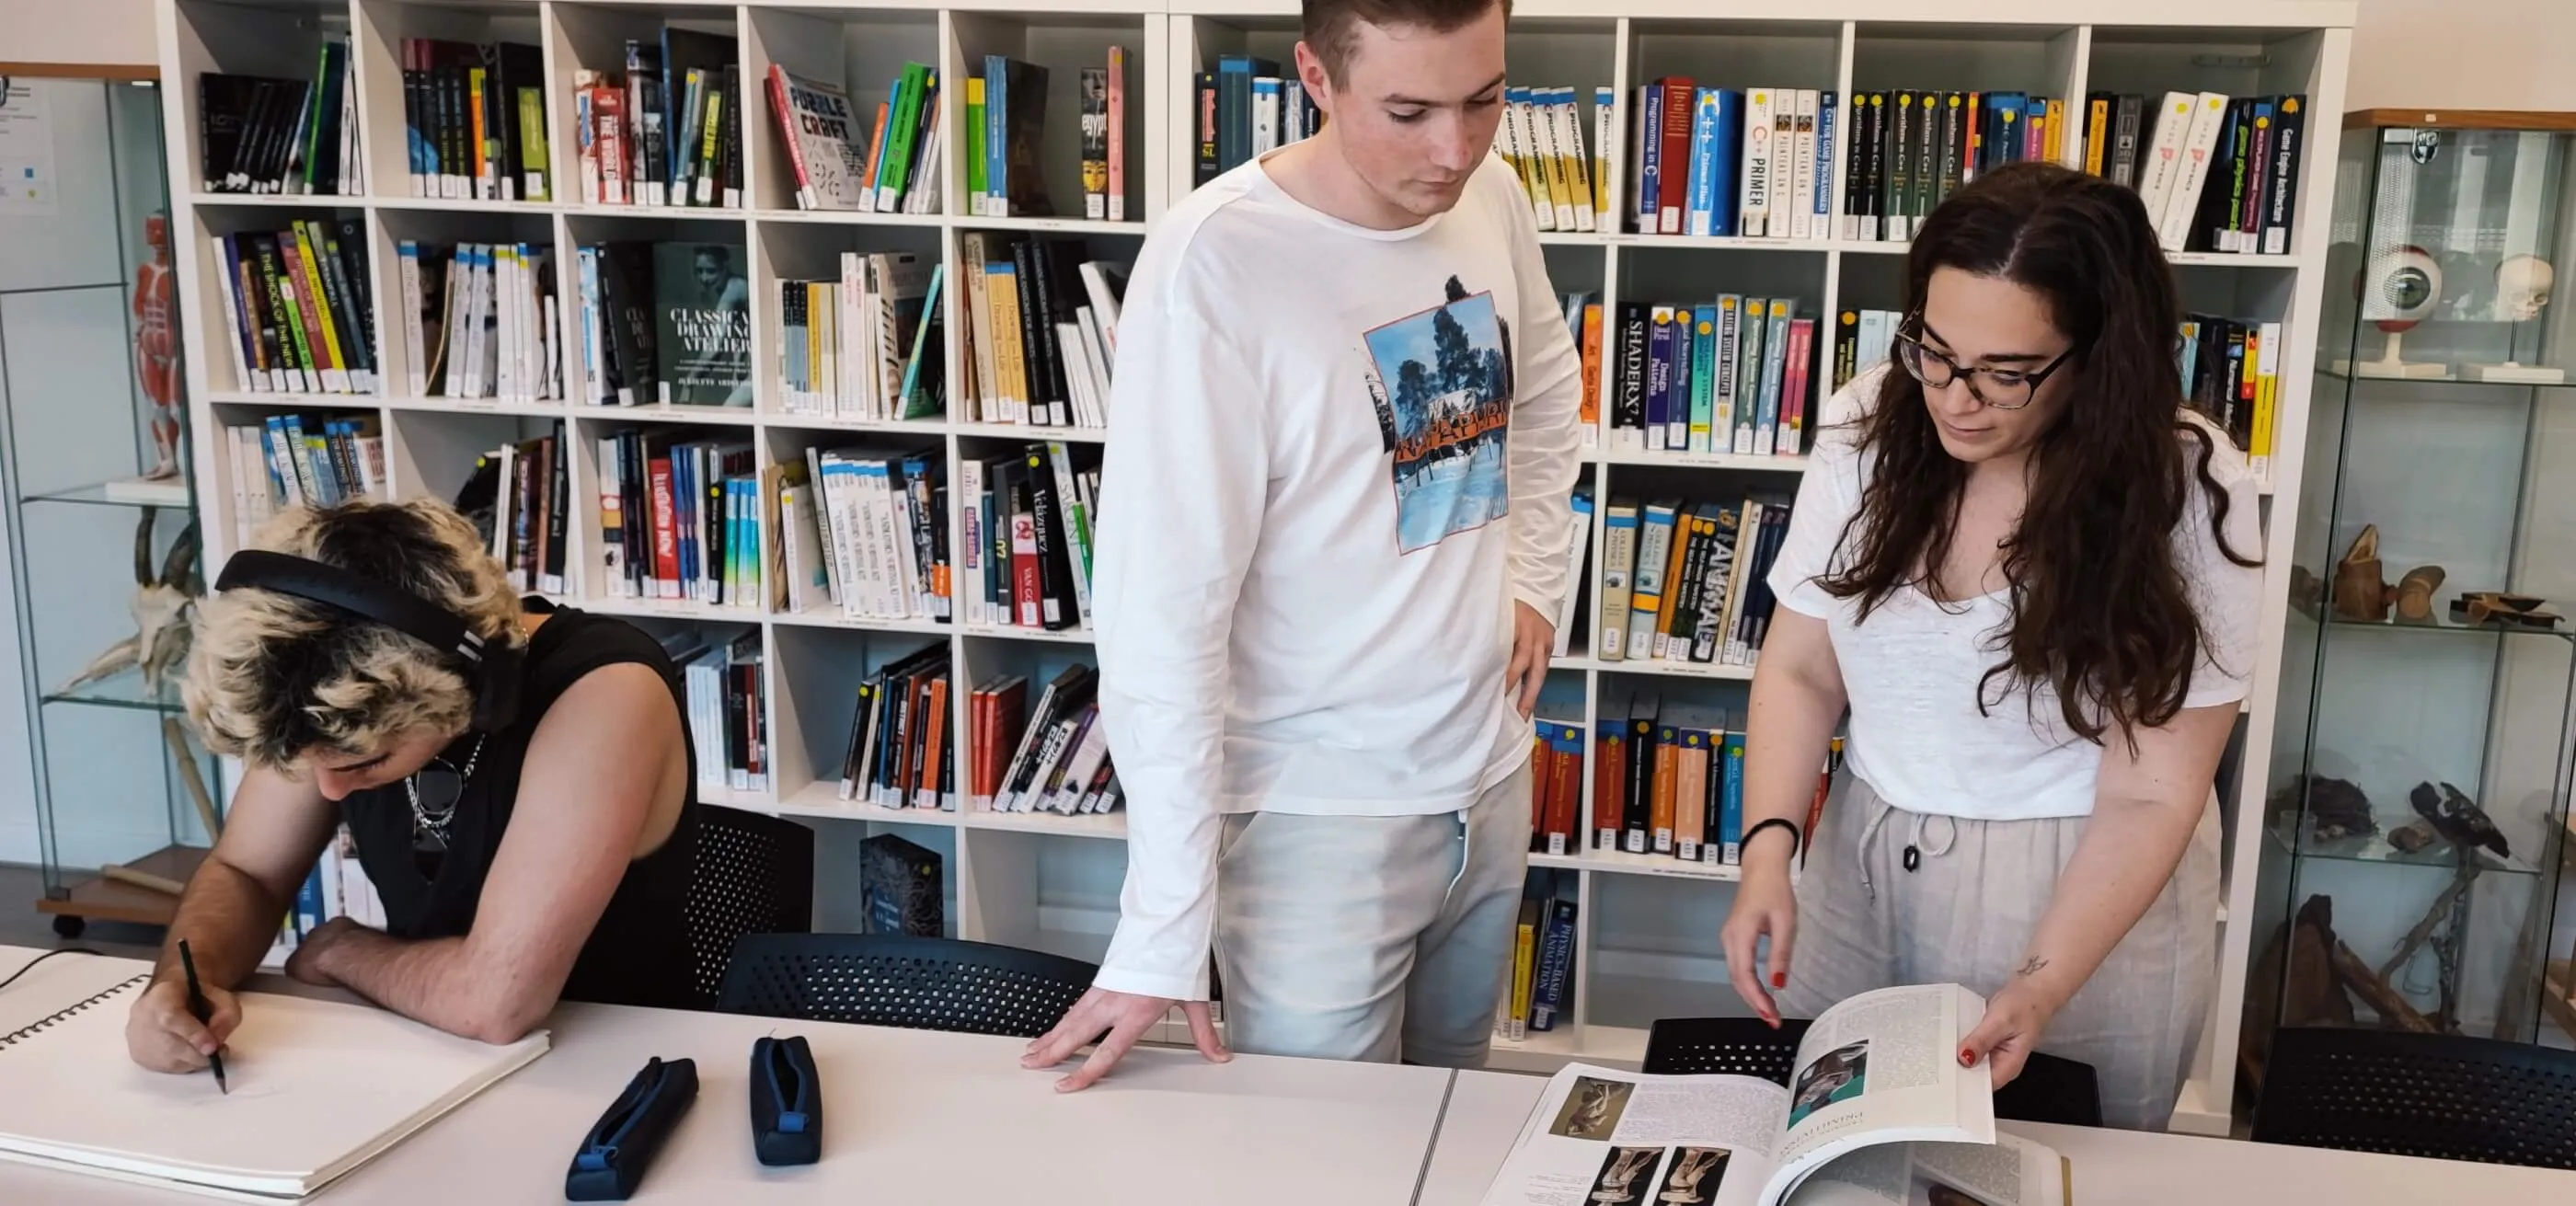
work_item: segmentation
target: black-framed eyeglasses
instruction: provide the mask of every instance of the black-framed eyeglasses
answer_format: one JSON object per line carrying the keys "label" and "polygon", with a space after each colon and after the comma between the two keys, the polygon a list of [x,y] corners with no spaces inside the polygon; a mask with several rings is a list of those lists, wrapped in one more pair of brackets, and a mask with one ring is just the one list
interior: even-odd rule
{"label": "black-framed eyeglasses", "polygon": [[2003,410],[2017,410],[2030,405],[2039,387],[2070,360],[2076,349],[2072,347],[2038,370],[1961,365],[1948,356],[1925,345],[1917,332],[1924,330],[1920,314],[1909,315],[1893,335],[1898,362],[1927,389],[1942,389],[1964,376],[1971,392],[1985,406]]}

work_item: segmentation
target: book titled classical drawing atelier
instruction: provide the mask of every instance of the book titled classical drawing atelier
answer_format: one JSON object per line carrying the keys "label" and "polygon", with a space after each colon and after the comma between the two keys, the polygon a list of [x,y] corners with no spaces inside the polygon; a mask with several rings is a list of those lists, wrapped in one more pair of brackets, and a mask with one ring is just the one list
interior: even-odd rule
{"label": "book titled classical drawing atelier", "polygon": [[[129,1059],[123,1029],[134,998],[148,983],[151,966],[141,961],[79,954],[48,959],[0,994],[0,1112],[0,1158],[241,1201],[272,1202],[311,1195],[547,1051],[545,1031],[502,1047],[451,1036],[372,1006],[261,993],[240,994],[243,1020],[224,1046],[231,1092],[221,1094],[209,1076],[148,1072]],[[0,946],[0,976],[24,968],[37,951]]]}
{"label": "book titled classical drawing atelier", "polygon": [[1888,988],[1852,997],[1821,1013],[1799,1043],[1789,1085],[1740,1075],[1657,1076],[1572,1064],[1553,1077],[1484,1199],[1486,1206],[1985,1206],[2069,1206],[2071,1192],[2065,1162],[2042,1145],[1995,1130],[1989,1071],[1961,1068],[1952,1054],[1986,1009],[1980,997],[1954,984]]}

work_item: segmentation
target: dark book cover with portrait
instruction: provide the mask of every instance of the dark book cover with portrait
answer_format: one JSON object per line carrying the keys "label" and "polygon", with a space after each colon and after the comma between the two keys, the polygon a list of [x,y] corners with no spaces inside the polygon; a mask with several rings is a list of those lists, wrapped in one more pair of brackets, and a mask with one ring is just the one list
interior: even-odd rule
{"label": "dark book cover with portrait", "polygon": [[663,242],[654,244],[654,288],[660,403],[748,407],[752,400],[746,250],[741,244]]}

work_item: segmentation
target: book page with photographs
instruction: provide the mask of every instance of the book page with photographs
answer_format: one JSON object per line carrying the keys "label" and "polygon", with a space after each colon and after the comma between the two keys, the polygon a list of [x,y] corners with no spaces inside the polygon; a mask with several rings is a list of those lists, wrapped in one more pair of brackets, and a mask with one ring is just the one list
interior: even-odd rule
{"label": "book page with photographs", "polygon": [[[1954,1053],[1986,1008],[1982,999],[1958,985],[1892,987],[1855,996],[1828,1009],[1811,1024],[1797,1051],[1788,1087],[1761,1078],[1725,1075],[1656,1076],[1571,1064],[1554,1076],[1483,1202],[1489,1206],[1778,1206],[1786,1199],[1804,1206],[1802,1183],[1855,1161],[1892,1160],[1908,1168],[1905,1151],[1878,1147],[1920,1141],[1970,1152],[1996,1151],[1990,1071],[1959,1068]],[[1864,1161],[1856,1184],[1885,1182]],[[1998,1173],[1976,1183],[1988,1186],[2016,1185]],[[1943,1200],[1933,1206],[1971,1206],[1971,1200]],[[1985,1167],[1953,1155],[1951,1166]]]}
{"label": "book page with photographs", "polygon": [[1482,1203],[1490,1206],[1753,1206],[1762,1201],[1778,1167],[1775,1158],[1788,1106],[1788,1091],[1770,1081],[1740,1076],[1655,1076],[1572,1063],[1554,1075]]}
{"label": "book page with photographs", "polygon": [[2043,1145],[2001,1132],[1992,1144],[1922,1142],[1864,1148],[1832,1161],[1807,1178],[1788,1198],[1787,1206],[2065,1206],[2072,1201],[2071,1172],[2065,1159]]}
{"label": "book page with photographs", "polygon": [[1991,1143],[1995,1134],[1989,1069],[1961,1069],[1955,1052],[1986,1010],[1982,998],[1958,985],[1899,986],[1860,994],[1828,1008],[1816,1018],[1800,1042],[1790,1086],[1791,1099],[1779,1159],[1793,1177],[1862,1145],[1911,1140]]}

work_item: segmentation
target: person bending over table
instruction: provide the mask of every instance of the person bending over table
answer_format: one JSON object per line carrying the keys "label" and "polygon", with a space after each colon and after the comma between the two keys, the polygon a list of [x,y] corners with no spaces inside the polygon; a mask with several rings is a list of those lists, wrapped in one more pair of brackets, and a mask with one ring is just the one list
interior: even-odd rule
{"label": "person bending over table", "polygon": [[[1992,1084],[2008,1083],[2036,1047],[2095,1065],[2106,1123],[2159,1126],[2173,1104],[2211,992],[2218,839],[2213,773],[2254,670],[2261,582],[2255,478],[2229,439],[2184,405],[2174,350],[2181,317],[2168,264],[2137,195],[2097,177],[2034,162],[1987,173],[1937,208],[1911,243],[1905,312],[1888,367],[1858,376],[1828,410],[1861,413],[1821,432],[1770,581],[1778,601],[1749,700],[1743,877],[1722,936],[1734,987],[1762,1017],[1811,1016],[1836,1000],[1891,984],[1957,981],[1987,995],[1988,1009],[1957,1053],[1964,1066],[1990,1059]],[[1849,705],[1849,750],[1793,895],[1788,869],[1834,724]]]}
{"label": "person bending over table", "polygon": [[[384,1007],[454,1034],[500,1044],[524,1036],[562,999],[672,1007],[695,1005],[683,919],[696,843],[695,769],[678,674],[656,640],[623,621],[516,597],[469,519],[441,503],[293,507],[264,524],[199,606],[182,699],[207,747],[247,764],[223,831],[183,894],[153,981],[128,1018],[129,1053],[142,1066],[175,1073],[202,1068],[242,1019],[234,988],[254,972],[309,870],[344,821],[387,915],[383,932],[336,917],[303,938],[284,969],[307,984],[344,987]],[[191,1017],[176,942],[187,940],[213,1014],[205,1025]]]}

